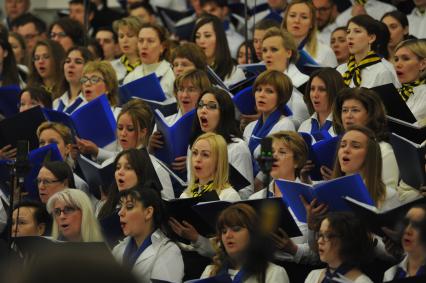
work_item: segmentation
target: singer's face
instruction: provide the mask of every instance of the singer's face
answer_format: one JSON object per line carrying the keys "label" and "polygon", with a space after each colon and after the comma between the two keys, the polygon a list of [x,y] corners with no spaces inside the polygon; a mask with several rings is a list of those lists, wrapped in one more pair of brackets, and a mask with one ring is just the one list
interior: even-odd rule
{"label": "singer's face", "polygon": [[284,178],[282,179],[287,179],[295,175],[295,168],[294,155],[292,150],[281,140],[273,140],[272,146],[272,150],[274,161],[271,172],[271,176],[275,179]]}
{"label": "singer's face", "polygon": [[61,191],[67,187],[68,186],[66,180],[58,180],[54,174],[48,169],[46,167],[42,167],[39,172],[37,179],[39,194],[40,200],[41,198],[42,203],[46,204],[50,197],[57,192]]}
{"label": "singer's face", "polygon": [[249,231],[246,227],[236,226],[229,227],[225,226],[221,231],[221,240],[225,249],[226,253],[232,258],[237,260],[241,259],[241,255],[246,251],[249,245],[250,241],[250,236]]}
{"label": "singer's face", "polygon": [[405,218],[405,224],[406,224],[401,241],[402,246],[405,252],[411,254],[415,254],[422,253],[425,249],[424,245],[422,244],[420,228],[421,228],[421,224],[424,220],[425,216],[425,211],[421,208],[411,208],[408,212]]}
{"label": "singer's face", "polygon": [[39,146],[42,147],[53,143],[57,145],[58,149],[61,154],[62,158],[65,159],[68,155],[70,153],[71,145],[66,145],[64,140],[62,136],[56,131],[53,129],[45,129],[40,133],[39,140]]}
{"label": "singer's face", "polygon": [[24,206],[19,208],[19,219],[18,216],[18,209],[13,210],[12,228],[13,226],[13,237],[36,236],[43,236],[45,228],[45,224],[38,224],[34,216],[35,212],[35,207],[28,207]]}
{"label": "singer's face", "polygon": [[265,63],[267,70],[275,70],[283,72],[287,69],[289,60],[292,54],[292,51],[285,48],[282,37],[277,36],[273,36],[267,38],[263,40],[262,45],[262,59]]}
{"label": "singer's face", "polygon": [[192,169],[196,178],[201,184],[205,184],[209,181],[213,180],[216,171],[217,161],[217,157],[213,154],[211,146],[208,140],[204,139],[200,139],[194,144],[192,148],[191,157]]}
{"label": "singer's face", "polygon": [[342,138],[338,152],[339,163],[342,171],[347,174],[352,174],[359,173],[362,169],[364,165],[365,160],[367,151],[367,144],[368,140],[367,136],[362,133],[356,130],[353,130],[346,132]]}
{"label": "singer's face", "polygon": [[220,118],[220,113],[219,104],[214,95],[209,93],[205,93],[201,99],[197,107],[197,114],[199,121],[201,130],[205,133],[208,132],[215,132],[219,124]]}
{"label": "singer's face", "polygon": [[345,129],[352,125],[359,125],[364,126],[367,124],[368,118],[368,112],[364,105],[363,106],[362,102],[356,99],[348,99],[343,102],[342,107],[341,118],[343,125]]}
{"label": "singer's face", "polygon": [[138,176],[137,176],[135,171],[131,164],[130,164],[126,155],[122,155],[119,159],[116,165],[115,174],[115,178],[117,185],[119,191],[125,190],[134,187],[138,182]]}
{"label": "singer's face", "polygon": [[338,239],[338,235],[335,234],[330,226],[328,219],[324,219],[321,223],[320,229],[317,237],[318,251],[321,261],[325,263],[335,265],[336,262],[340,262],[339,252],[340,246],[340,240]]}
{"label": "singer's face", "polygon": [[255,91],[255,95],[256,105],[257,110],[266,116],[270,114],[277,108],[278,96],[275,88],[271,85],[268,84],[258,85]]}
{"label": "singer's face", "polygon": [[312,80],[310,90],[310,99],[314,109],[317,113],[330,113],[331,109],[331,105],[329,103],[329,97],[326,86],[324,82],[321,78],[315,76]]}

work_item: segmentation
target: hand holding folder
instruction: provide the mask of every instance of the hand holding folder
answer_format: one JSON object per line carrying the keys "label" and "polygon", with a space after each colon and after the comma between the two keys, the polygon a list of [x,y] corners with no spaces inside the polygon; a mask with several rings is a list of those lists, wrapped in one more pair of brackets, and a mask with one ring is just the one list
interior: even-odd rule
{"label": "hand holding folder", "polygon": [[328,168],[333,168],[336,156],[337,147],[341,137],[337,136],[330,139],[323,140],[316,143],[312,145],[306,144],[308,145],[309,153],[308,160],[311,160],[315,166],[311,171],[310,175],[313,180],[322,180],[323,178],[320,170],[322,166],[326,166]]}
{"label": "hand holding folder", "polygon": [[276,183],[281,191],[284,199],[291,208],[299,221],[306,222],[306,213],[305,208],[299,196],[302,195],[309,204],[315,198],[319,201],[317,202],[327,204],[330,211],[346,211],[351,210],[343,198],[344,197],[348,196],[359,201],[371,205],[375,205],[360,175],[356,174],[342,177],[314,185],[309,185],[301,183],[284,180],[276,180]]}
{"label": "hand holding folder", "polygon": [[76,110],[70,115],[65,113],[47,109],[43,109],[44,114],[49,121],[61,123],[69,127],[75,136],[92,141],[99,147],[103,147],[115,141],[116,139],[116,122],[107,98],[105,95],[101,95],[101,96],[93,100]]}

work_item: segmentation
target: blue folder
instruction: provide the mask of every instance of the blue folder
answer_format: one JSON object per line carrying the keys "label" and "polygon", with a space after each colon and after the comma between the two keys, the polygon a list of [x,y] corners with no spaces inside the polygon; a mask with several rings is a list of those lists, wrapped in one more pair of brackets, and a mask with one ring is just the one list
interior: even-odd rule
{"label": "blue folder", "polygon": [[69,127],[73,132],[73,134],[81,138],[93,141],[98,147],[103,147],[115,141],[116,139],[116,122],[107,98],[105,95],[101,95],[101,96],[93,100],[76,110],[70,115],[65,113],[44,108],[43,111],[46,117],[49,121],[61,123]]}
{"label": "blue folder", "polygon": [[[255,98],[253,92],[253,88],[254,87],[250,86],[238,92],[233,98],[233,101],[235,105],[242,114],[247,115],[253,115],[257,114]],[[290,108],[286,105],[285,104],[284,113],[287,117],[293,115],[292,110],[291,112]]]}
{"label": "blue folder", "polygon": [[312,180],[323,180],[322,176],[320,172],[320,166],[326,166],[331,169],[333,168],[337,152],[337,147],[341,136],[337,136],[329,139],[324,140],[317,142],[311,146],[308,145],[309,151],[309,159],[312,160],[315,165],[310,174]]}
{"label": "blue folder", "polygon": [[21,91],[20,87],[17,85],[8,85],[10,86],[6,86],[0,87],[0,114],[4,116],[6,118],[10,117],[18,113],[19,112],[18,105],[20,101],[19,100],[19,95]]}
{"label": "blue folder", "polygon": [[254,63],[250,64],[243,64],[236,66],[241,69],[246,73],[247,72],[249,73],[257,76],[258,75],[265,71],[266,71],[266,65],[263,63]]}
{"label": "blue folder", "polygon": [[293,211],[299,221],[306,223],[306,212],[300,197],[301,194],[307,202],[311,202],[315,198],[321,203],[327,204],[329,211],[349,211],[351,210],[344,197],[348,196],[363,203],[374,206],[374,202],[371,197],[360,175],[359,174],[355,174],[320,183],[315,185],[311,185],[279,179],[275,181],[282,193],[283,198]]}
{"label": "blue folder", "polygon": [[173,125],[169,126],[165,120],[163,115],[157,110],[154,112],[154,116],[158,131],[162,134],[163,138],[164,144],[162,148],[155,151],[155,156],[162,161],[169,165],[174,161],[176,157],[182,156],[186,156],[189,143],[190,134],[192,130],[192,126],[195,115],[195,109],[183,115],[178,121],[176,121]]}
{"label": "blue folder", "polygon": [[31,166],[31,170],[25,178],[24,183],[24,191],[28,194],[27,196],[32,199],[39,199],[38,193],[38,189],[37,185],[35,181],[38,175],[43,163],[46,161],[61,161],[62,157],[56,144],[48,144],[48,145],[33,150],[29,152],[28,157]]}
{"label": "blue folder", "polygon": [[150,100],[155,101],[162,102],[166,100],[166,96],[160,84],[160,81],[155,73],[151,73],[151,74],[140,78],[124,85],[119,88],[120,102],[122,105],[128,101],[133,97],[137,97],[146,100]]}

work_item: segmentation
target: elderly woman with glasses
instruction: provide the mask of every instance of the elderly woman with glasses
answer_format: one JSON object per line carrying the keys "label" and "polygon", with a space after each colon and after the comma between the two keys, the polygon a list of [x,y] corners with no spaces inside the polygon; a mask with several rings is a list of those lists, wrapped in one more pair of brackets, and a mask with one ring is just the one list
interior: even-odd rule
{"label": "elderly woman with glasses", "polygon": [[102,242],[103,239],[100,226],[94,214],[91,202],[85,193],[74,189],[66,189],[53,195],[49,200],[47,204],[47,210],[53,216],[52,239],[74,242]]}
{"label": "elderly woman with glasses", "polygon": [[75,188],[75,184],[73,176],[71,169],[67,163],[62,161],[52,161],[50,162],[45,162],[40,170],[36,180],[38,186],[39,194],[40,199],[42,203],[46,204],[52,195],[67,188]]}

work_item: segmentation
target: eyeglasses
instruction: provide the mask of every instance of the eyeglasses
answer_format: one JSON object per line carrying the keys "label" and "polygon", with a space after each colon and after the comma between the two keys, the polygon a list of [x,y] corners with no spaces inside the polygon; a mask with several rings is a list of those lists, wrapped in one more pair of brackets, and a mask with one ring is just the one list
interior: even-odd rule
{"label": "eyeglasses", "polygon": [[201,101],[200,101],[197,106],[198,109],[202,109],[204,106],[209,110],[215,110],[219,108],[218,104],[215,102],[209,101],[211,102],[205,103],[204,103]]}
{"label": "eyeglasses", "polygon": [[409,225],[414,229],[419,230],[421,229],[423,225],[422,226],[422,221],[415,221],[408,218],[404,218],[403,222],[404,226],[404,227],[408,227]]}
{"label": "eyeglasses", "polygon": [[320,14],[323,14],[327,12],[331,9],[331,6],[327,6],[323,7],[320,7],[316,9]]}
{"label": "eyeglasses", "polygon": [[324,233],[320,232],[316,234],[316,240],[319,241],[317,240],[321,239],[325,242],[329,242],[330,240],[334,238],[338,238],[339,236],[339,235],[332,233]]}
{"label": "eyeglasses", "polygon": [[56,33],[55,32],[51,32],[49,36],[50,36],[51,39],[58,37],[58,38],[62,38],[67,36],[68,35],[64,32],[60,32]]}
{"label": "eyeglasses", "polygon": [[40,34],[37,33],[33,33],[35,34],[29,34],[23,35],[23,36],[26,41],[34,39],[34,38]]}
{"label": "eyeglasses", "polygon": [[89,78],[89,77],[84,76],[80,79],[80,83],[83,84],[87,83],[85,82],[90,82],[91,85],[99,83],[100,81],[104,81],[104,79],[98,76],[93,76]]}
{"label": "eyeglasses", "polygon": [[41,55],[34,55],[33,61],[35,62],[38,61],[42,60],[46,60],[50,58],[50,55],[48,54],[45,54]]}
{"label": "eyeglasses", "polygon": [[37,184],[40,185],[48,186],[58,182],[62,182],[62,180],[55,179],[57,180],[41,179],[37,178],[36,181]]}
{"label": "eyeglasses", "polygon": [[55,208],[53,209],[53,213],[55,217],[59,217],[61,214],[62,212],[64,215],[68,215],[78,210],[78,208],[70,206],[66,206],[62,209],[60,208]]}

